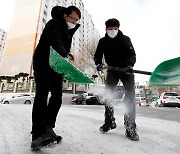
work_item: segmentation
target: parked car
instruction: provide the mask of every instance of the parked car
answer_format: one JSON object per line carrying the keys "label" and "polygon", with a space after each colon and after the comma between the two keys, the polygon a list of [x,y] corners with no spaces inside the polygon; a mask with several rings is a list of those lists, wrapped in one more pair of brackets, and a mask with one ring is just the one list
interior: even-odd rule
{"label": "parked car", "polygon": [[34,95],[32,94],[17,94],[15,95],[3,98],[2,103],[3,104],[32,104],[34,101]]}
{"label": "parked car", "polygon": [[75,96],[73,96],[71,102],[73,103],[71,104],[84,105],[100,105],[101,103],[100,98],[99,100],[99,96],[94,93],[82,93],[82,94]]}
{"label": "parked car", "polygon": [[135,97],[135,99],[136,103],[140,106],[146,106],[146,102],[145,97],[140,97],[142,96],[138,97]]}
{"label": "parked car", "polygon": [[175,92],[163,92],[160,96],[158,100],[157,101],[158,106],[162,106],[160,107],[167,106],[175,106],[180,107],[180,96]]}
{"label": "parked car", "polygon": [[86,103],[86,96],[83,94],[85,93],[78,95],[77,96],[73,96],[71,102],[73,104],[81,105],[85,105]]}

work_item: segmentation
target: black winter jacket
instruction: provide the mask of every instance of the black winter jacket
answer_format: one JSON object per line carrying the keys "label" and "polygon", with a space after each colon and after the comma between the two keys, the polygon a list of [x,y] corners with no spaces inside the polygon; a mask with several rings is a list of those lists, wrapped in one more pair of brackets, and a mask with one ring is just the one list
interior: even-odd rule
{"label": "black winter jacket", "polygon": [[110,38],[106,33],[105,37],[101,38],[99,41],[94,57],[95,64],[102,64],[102,59],[104,54],[105,62],[106,62],[108,66],[121,67],[126,68],[124,67],[131,66],[133,67],[136,61],[136,55],[133,46],[129,37],[124,35],[123,34],[119,29],[117,36],[114,38]]}
{"label": "black winter jacket", "polygon": [[68,31],[68,27],[66,22],[64,18],[64,12],[66,8],[58,6],[57,6],[53,8],[51,12],[52,19],[48,21],[43,31],[38,44],[35,50],[33,57],[33,66],[34,70],[38,69],[45,69],[50,66],[49,65],[48,63],[49,61],[50,47],[51,45],[58,53],[64,57],[66,57],[68,52],[70,52],[72,37],[75,32],[79,27],[80,26],[78,23],[74,29],[69,29]]}

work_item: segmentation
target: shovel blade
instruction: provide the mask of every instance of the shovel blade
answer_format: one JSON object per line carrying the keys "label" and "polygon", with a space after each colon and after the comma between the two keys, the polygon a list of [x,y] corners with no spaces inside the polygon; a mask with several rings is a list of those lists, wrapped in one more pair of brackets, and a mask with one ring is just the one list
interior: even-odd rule
{"label": "shovel blade", "polygon": [[163,62],[158,65],[155,69],[151,76],[149,81],[151,85],[160,86],[180,86],[180,57],[172,59],[171,59]]}

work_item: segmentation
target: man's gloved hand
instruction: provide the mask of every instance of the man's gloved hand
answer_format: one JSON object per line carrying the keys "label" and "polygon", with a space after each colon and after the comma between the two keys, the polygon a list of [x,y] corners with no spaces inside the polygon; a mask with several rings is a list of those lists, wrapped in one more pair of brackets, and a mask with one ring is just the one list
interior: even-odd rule
{"label": "man's gloved hand", "polygon": [[131,66],[127,66],[126,68],[126,72],[129,73],[133,73],[133,67]]}
{"label": "man's gloved hand", "polygon": [[69,59],[74,61],[74,55],[72,53],[68,53],[68,57]]}
{"label": "man's gloved hand", "polygon": [[97,64],[97,68],[96,66],[97,71],[101,71],[105,68],[103,68],[104,64]]}

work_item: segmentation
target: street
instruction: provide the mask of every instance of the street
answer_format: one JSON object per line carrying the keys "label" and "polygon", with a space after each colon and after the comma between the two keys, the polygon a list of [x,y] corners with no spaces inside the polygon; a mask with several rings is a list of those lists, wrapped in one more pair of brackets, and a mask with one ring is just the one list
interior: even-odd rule
{"label": "street", "polygon": [[1,118],[0,127],[0,144],[1,154],[30,154],[34,153],[47,154],[54,154],[58,153],[67,154],[124,154],[122,153],[130,154],[134,153],[143,154],[179,154],[180,148],[180,119],[179,121],[180,112],[179,108],[153,107],[142,107],[137,106],[137,116],[136,120],[137,124],[137,131],[140,137],[140,141],[131,141],[124,136],[125,131],[123,123],[124,108],[122,104],[115,106],[115,115],[117,126],[117,128],[106,133],[100,133],[99,128],[104,122],[104,106],[100,105],[62,105],[57,120],[56,126],[54,130],[58,134],[63,136],[63,142],[53,147],[48,147],[44,148],[40,151],[35,152],[30,150],[31,138],[31,117],[32,105],[16,104],[0,104],[0,120]]}
{"label": "street", "polygon": [[138,114],[143,116],[145,117],[152,118],[156,118],[164,120],[168,120],[173,121],[180,122],[180,108],[174,107],[145,107],[141,106],[143,107],[137,107],[137,112]]}

